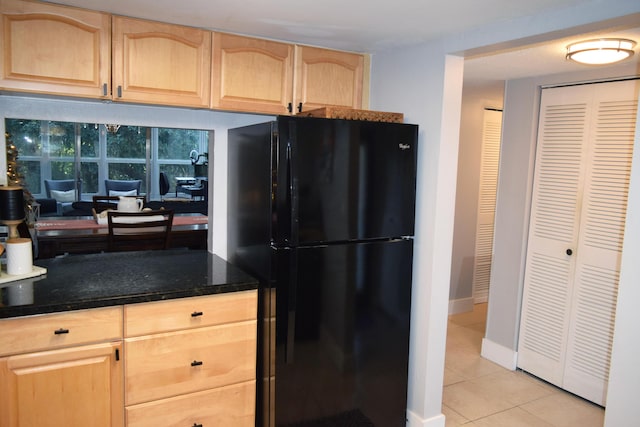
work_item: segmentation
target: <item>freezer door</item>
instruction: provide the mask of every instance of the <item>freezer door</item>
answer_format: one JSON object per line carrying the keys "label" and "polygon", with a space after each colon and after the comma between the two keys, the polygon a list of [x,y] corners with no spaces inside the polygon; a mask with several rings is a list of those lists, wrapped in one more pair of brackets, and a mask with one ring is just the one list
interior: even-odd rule
{"label": "freezer door", "polygon": [[275,405],[272,395],[270,402],[275,411],[275,425],[280,426],[335,417],[335,425],[353,425],[339,422],[358,420],[368,420],[377,426],[400,427],[405,425],[411,283],[412,239],[389,242],[358,243],[276,251],[279,278],[275,291],[276,318],[275,340],[276,365],[270,364],[275,371]]}
{"label": "freezer door", "polygon": [[414,232],[414,218],[416,181],[417,125],[294,117],[283,117],[279,120],[277,217],[290,222],[279,230],[287,236],[281,240],[285,245],[302,246],[325,242],[336,242],[406,236],[412,236]]}

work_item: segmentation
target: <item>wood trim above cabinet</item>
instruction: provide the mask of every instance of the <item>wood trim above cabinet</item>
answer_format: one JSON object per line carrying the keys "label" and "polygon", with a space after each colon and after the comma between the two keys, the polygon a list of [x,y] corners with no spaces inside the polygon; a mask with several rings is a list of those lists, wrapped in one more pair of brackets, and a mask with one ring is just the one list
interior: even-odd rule
{"label": "wood trim above cabinet", "polygon": [[114,16],[112,36],[113,52],[113,100],[205,108],[210,107],[211,39],[211,32],[200,29],[118,16]]}
{"label": "wood trim above cabinet", "polygon": [[0,88],[27,92],[44,93],[95,98],[110,98],[111,72],[111,15],[93,11],[41,3],[13,0],[0,0],[0,8],[2,15],[0,22],[0,44],[2,51],[0,58]]}
{"label": "wood trim above cabinet", "polygon": [[254,38],[214,32],[213,37],[212,98],[212,107],[218,109],[275,114],[289,114],[288,107],[292,100],[293,86],[293,63],[294,45],[290,44]]}

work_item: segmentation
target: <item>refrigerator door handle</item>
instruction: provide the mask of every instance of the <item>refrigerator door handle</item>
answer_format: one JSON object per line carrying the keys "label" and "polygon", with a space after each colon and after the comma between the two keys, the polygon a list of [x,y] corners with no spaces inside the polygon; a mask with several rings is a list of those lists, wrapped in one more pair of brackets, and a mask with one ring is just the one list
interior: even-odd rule
{"label": "refrigerator door handle", "polygon": [[287,328],[285,360],[285,364],[291,364],[294,360],[295,334],[296,313],[297,305],[298,268],[297,250],[293,248],[289,261],[289,267],[290,277],[288,293],[287,322]]}
{"label": "refrigerator door handle", "polygon": [[[288,177],[289,181],[288,185],[289,189],[290,209],[290,244],[297,245],[299,241],[298,234],[298,208],[299,204],[298,193],[298,170],[296,156],[295,144],[290,141],[287,144],[287,159],[289,171]],[[294,133],[294,128],[289,131]]]}

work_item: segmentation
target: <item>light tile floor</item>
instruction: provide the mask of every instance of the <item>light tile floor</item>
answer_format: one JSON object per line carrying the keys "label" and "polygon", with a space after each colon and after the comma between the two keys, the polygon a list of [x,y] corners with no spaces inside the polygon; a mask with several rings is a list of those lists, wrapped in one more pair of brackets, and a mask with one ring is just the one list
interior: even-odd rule
{"label": "light tile floor", "polygon": [[449,316],[445,365],[443,399],[443,412],[446,417],[446,427],[466,426],[497,427],[602,427],[604,418],[604,409],[575,396],[521,371],[511,371],[480,357],[481,343],[485,330],[487,304],[476,304],[472,312]]}

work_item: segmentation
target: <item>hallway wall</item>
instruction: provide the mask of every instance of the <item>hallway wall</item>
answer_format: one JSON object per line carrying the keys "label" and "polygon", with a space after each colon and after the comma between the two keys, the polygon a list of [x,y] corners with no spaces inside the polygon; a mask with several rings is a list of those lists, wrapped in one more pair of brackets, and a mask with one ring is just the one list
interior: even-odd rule
{"label": "hallway wall", "polygon": [[484,108],[502,109],[503,103],[504,87],[490,88],[480,88],[463,85],[457,180],[451,274],[451,285],[449,293],[449,314],[453,314],[471,310],[473,306],[473,270],[474,266],[477,214],[477,208],[479,197],[479,180],[481,161],[482,140]]}

